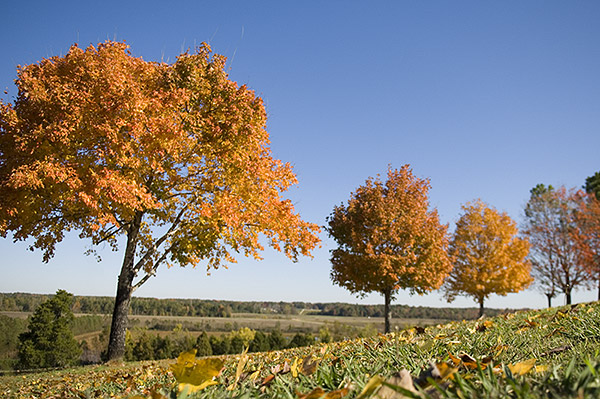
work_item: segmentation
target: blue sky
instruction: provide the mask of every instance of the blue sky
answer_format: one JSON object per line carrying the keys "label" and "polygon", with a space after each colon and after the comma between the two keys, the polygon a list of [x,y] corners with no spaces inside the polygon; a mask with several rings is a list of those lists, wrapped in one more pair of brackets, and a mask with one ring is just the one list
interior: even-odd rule
{"label": "blue sky", "polygon": [[[287,193],[304,219],[323,225],[327,215],[369,177],[409,163],[417,176],[431,179],[430,201],[451,229],[460,215],[460,205],[479,197],[520,222],[530,189],[539,183],[580,187],[587,177],[600,170],[600,3],[595,1],[362,1],[151,1],[87,2],[6,1],[1,3],[0,48],[0,89],[8,88],[5,100],[15,95],[16,66],[63,54],[75,41],[83,47],[110,39],[128,42],[134,55],[153,61],[173,61],[179,53],[206,40],[216,52],[227,56],[232,80],[249,85],[266,103],[273,155],[292,164],[300,182]],[[163,268],[136,293],[140,296],[205,298],[209,299],[383,303],[377,293],[360,300],[330,282],[329,251],[335,244],[322,233],[323,244],[313,257],[294,264],[274,251],[266,251],[263,262],[243,261],[207,276],[204,269]],[[101,264],[83,254],[88,244],[71,235],[59,246],[54,260],[42,265],[40,253],[28,253],[25,244],[0,239],[0,293],[17,291],[51,293],[61,288],[80,295],[114,295],[122,254],[103,250]],[[542,307],[546,299],[533,289],[519,294],[490,298],[490,307]],[[417,297],[401,292],[395,303],[434,306],[449,306],[438,293]],[[596,293],[575,292],[574,301],[594,300]],[[450,306],[475,306],[469,298],[460,298]]]}

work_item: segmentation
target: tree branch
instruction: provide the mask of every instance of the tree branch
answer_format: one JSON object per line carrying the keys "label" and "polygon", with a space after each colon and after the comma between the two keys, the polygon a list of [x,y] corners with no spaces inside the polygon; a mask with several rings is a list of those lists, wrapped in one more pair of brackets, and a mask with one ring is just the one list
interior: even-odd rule
{"label": "tree branch", "polygon": [[[133,270],[136,274],[149,259],[152,255],[160,246],[169,237],[176,232],[176,228],[180,223],[183,216],[189,205],[189,204],[183,207],[175,219],[173,223],[167,232],[154,243],[151,248],[149,248],[145,255],[136,263]],[[168,249],[170,250],[172,247]]]}
{"label": "tree branch", "polygon": [[150,278],[156,274],[156,271],[159,265],[165,260],[167,256],[171,251],[173,247],[172,244],[161,256],[154,264],[151,269],[149,273],[148,271],[136,284],[132,286],[132,293],[136,290],[142,285]]}

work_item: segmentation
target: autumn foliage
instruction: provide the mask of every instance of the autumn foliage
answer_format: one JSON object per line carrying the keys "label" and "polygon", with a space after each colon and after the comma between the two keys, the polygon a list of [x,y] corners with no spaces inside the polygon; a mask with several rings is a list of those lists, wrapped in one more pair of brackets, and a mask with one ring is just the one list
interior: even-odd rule
{"label": "autumn foliage", "polygon": [[577,206],[574,214],[576,225],[574,233],[574,238],[577,248],[579,262],[587,274],[591,284],[595,283],[598,289],[598,300],[600,300],[600,199],[593,193],[585,194],[581,191],[577,193]]}
{"label": "autumn foliage", "polygon": [[446,226],[440,224],[437,210],[429,210],[428,196],[429,180],[416,178],[407,164],[398,170],[388,169],[386,182],[376,178],[370,178],[352,194],[347,204],[336,205],[328,220],[328,232],[338,245],[331,252],[332,271],[330,276],[334,282],[354,293],[378,292],[385,296],[386,307],[386,330],[389,330],[389,304],[392,297],[399,289],[408,289],[412,293],[422,294],[440,287],[452,266],[446,252],[448,242]]}
{"label": "autumn foliage", "polygon": [[290,201],[282,198],[281,193],[297,182],[291,167],[272,157],[266,127],[266,114],[262,100],[246,87],[231,81],[225,71],[225,57],[213,54],[207,45],[200,46],[195,53],[182,53],[173,64],[147,62],[130,54],[127,45],[111,41],[83,49],[75,45],[62,57],[57,56],[18,69],[18,95],[13,105],[0,102],[0,235],[11,233],[14,240],[34,239],[30,248],[42,250],[44,262],[49,260],[67,231],[76,230],[95,245],[105,241],[117,249],[119,236],[126,236],[126,245],[117,294],[113,324],[109,357],[121,357],[124,344],[125,315],[132,292],[154,274],[160,264],[193,265],[206,262],[208,268],[217,267],[223,262],[234,262],[235,252],[260,259],[263,241],[295,260],[300,255],[308,255],[318,243],[317,226],[304,221],[296,214]]}
{"label": "autumn foliage", "polygon": [[530,274],[531,265],[526,258],[530,247],[529,241],[517,237],[518,230],[514,221],[506,214],[488,206],[479,199],[463,206],[463,213],[458,221],[450,246],[449,252],[455,265],[444,286],[446,298],[451,301],[458,295],[465,295],[473,297],[480,306],[480,317],[483,313],[484,301],[492,294],[504,295],[521,291],[529,286],[532,281]]}
{"label": "autumn foliage", "polygon": [[573,289],[587,285],[590,276],[582,255],[581,236],[578,231],[578,210],[581,194],[574,190],[563,187],[556,188],[539,184],[532,189],[530,198],[525,208],[525,220],[524,231],[532,245],[530,256],[532,263],[532,271],[538,286],[546,295],[550,306],[552,297],[559,293],[565,294],[567,304],[571,304],[571,296]]}

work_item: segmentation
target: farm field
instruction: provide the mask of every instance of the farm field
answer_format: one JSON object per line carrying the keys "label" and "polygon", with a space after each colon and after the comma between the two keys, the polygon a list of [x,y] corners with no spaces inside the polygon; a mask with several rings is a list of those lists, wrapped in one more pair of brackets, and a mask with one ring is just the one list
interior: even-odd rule
{"label": "farm field", "polygon": [[[177,360],[112,364],[22,376],[0,377],[0,396],[10,398],[86,397],[91,398],[118,397],[159,398],[372,398],[597,398],[600,394],[600,304],[596,302],[534,311],[523,311],[492,318],[443,324],[421,328],[410,328],[385,335],[288,350],[197,359],[190,354]],[[206,387],[192,394],[202,384]]]}
{"label": "farm field", "polygon": [[[337,325],[360,329],[370,326],[382,333],[384,329],[384,318],[329,316],[305,314],[301,315],[272,315],[244,313],[242,314],[232,314],[232,317],[209,317],[129,315],[132,328],[138,327],[152,329],[161,329],[156,327],[163,327],[167,330],[171,330],[178,324],[191,332],[198,332],[204,330],[208,332],[228,332],[244,327],[259,331],[268,331],[279,328],[282,332],[305,332],[318,333],[320,328],[324,327],[333,328]],[[392,319],[392,328],[402,329],[413,326],[423,326],[442,323],[448,320],[413,318]],[[32,312],[14,312],[4,311],[0,314],[15,318],[26,319]],[[75,314],[75,317],[90,316],[86,314]],[[111,315],[101,315],[109,320]]]}

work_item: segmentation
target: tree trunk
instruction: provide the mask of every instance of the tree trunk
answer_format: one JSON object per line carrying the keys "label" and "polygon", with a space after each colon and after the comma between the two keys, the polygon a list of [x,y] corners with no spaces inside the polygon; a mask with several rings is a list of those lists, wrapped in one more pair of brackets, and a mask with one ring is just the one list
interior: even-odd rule
{"label": "tree trunk", "polygon": [[479,302],[479,317],[482,318],[480,317],[484,316],[484,299],[480,299]]}
{"label": "tree trunk", "polygon": [[571,305],[571,290],[567,290],[569,291],[565,292],[566,305]]}
{"label": "tree trunk", "polygon": [[137,212],[127,231],[127,245],[121,270],[118,280],[114,311],[113,311],[108,349],[108,360],[118,360],[124,358],[125,348],[125,340],[128,321],[128,314],[131,297],[133,290],[133,283],[136,273],[134,269],[134,262],[138,235],[142,217],[142,212]]}
{"label": "tree trunk", "polygon": [[546,293],[547,298],[548,302],[548,308],[551,308],[552,307],[551,302],[552,304],[552,297],[553,295],[549,293]]}
{"label": "tree trunk", "polygon": [[391,315],[391,309],[390,305],[391,301],[391,290],[387,290],[383,293],[384,295],[384,311],[385,329],[385,333],[389,333],[391,329],[390,325]]}
{"label": "tree trunk", "polygon": [[600,301],[600,279],[599,277],[598,284],[598,301]]}

